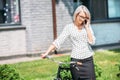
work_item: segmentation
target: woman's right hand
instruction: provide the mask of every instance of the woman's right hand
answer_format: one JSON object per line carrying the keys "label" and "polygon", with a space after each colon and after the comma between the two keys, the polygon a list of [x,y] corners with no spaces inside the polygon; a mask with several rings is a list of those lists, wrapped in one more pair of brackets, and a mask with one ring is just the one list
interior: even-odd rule
{"label": "woman's right hand", "polygon": [[46,58],[47,54],[43,53],[45,54],[41,54],[41,58],[44,58],[42,59]]}
{"label": "woman's right hand", "polygon": [[53,50],[55,49],[55,45],[51,45],[48,49],[44,54],[41,54],[41,58],[46,58],[49,53]]}

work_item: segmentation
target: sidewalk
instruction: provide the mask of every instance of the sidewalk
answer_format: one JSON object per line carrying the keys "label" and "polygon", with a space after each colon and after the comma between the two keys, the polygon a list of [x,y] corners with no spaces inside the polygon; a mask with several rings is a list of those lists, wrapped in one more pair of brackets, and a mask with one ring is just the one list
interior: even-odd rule
{"label": "sidewalk", "polygon": [[[12,64],[21,62],[25,62],[37,60],[40,60],[42,58],[40,56],[34,57],[28,57],[24,56],[26,57],[13,58],[12,59],[0,60],[0,64]],[[60,54],[54,54],[50,56],[53,57],[57,57],[67,55],[69,55],[69,53],[63,53],[65,54],[62,53]]]}
{"label": "sidewalk", "polygon": [[11,64],[15,63],[24,62],[36,60],[39,60],[41,58],[39,57],[23,57],[19,58],[16,58],[4,60],[0,60],[0,64]]}

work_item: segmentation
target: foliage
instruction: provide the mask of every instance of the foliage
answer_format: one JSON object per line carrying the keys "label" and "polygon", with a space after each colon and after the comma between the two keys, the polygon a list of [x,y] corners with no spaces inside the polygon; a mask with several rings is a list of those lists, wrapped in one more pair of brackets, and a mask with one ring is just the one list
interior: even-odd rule
{"label": "foliage", "polygon": [[64,71],[60,72],[61,76],[61,79],[64,80],[72,80],[72,78],[70,70],[66,71],[68,70],[62,70]]}
{"label": "foliage", "polygon": [[115,65],[118,67],[119,73],[117,73],[117,77],[120,77],[120,61],[119,63]]}
{"label": "foliage", "polygon": [[72,78],[70,70],[70,66],[69,61],[70,63],[70,58],[68,56],[67,60],[62,61],[65,63],[61,63],[59,66],[60,72],[60,76],[61,80],[72,80]]}
{"label": "foliage", "polygon": [[94,64],[95,68],[95,72],[96,78],[102,77],[101,76],[102,72],[102,68],[96,63]]}
{"label": "foliage", "polygon": [[63,69],[62,70],[60,73],[60,76],[62,80],[72,80],[72,78],[70,70],[70,64],[63,64],[59,67]]}
{"label": "foliage", "polygon": [[0,65],[0,80],[23,80],[20,76],[18,72],[16,72],[16,70],[8,65],[6,64],[4,65]]}

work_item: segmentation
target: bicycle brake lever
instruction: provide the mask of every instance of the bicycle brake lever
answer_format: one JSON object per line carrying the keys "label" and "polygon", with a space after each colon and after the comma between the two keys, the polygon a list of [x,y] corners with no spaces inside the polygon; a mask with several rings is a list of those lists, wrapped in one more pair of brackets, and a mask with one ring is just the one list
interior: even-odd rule
{"label": "bicycle brake lever", "polygon": [[79,72],[79,69],[76,65],[75,67]]}

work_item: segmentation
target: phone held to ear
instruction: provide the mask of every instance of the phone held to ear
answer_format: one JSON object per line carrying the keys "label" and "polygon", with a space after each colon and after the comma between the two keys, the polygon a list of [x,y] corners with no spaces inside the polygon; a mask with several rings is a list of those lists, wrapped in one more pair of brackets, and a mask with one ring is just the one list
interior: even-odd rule
{"label": "phone held to ear", "polygon": [[87,24],[87,20],[86,21],[85,19],[84,24]]}

